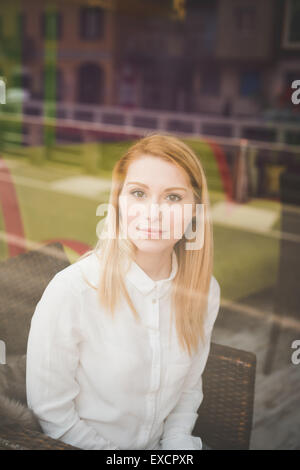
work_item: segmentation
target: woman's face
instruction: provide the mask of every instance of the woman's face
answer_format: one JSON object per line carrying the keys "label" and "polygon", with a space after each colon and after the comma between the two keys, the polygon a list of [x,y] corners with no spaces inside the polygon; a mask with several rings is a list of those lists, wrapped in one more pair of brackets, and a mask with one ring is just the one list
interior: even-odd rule
{"label": "woman's face", "polygon": [[156,253],[173,247],[183,235],[192,218],[195,205],[193,192],[188,177],[184,171],[173,164],[162,159],[148,155],[144,155],[130,164],[119,199],[120,215],[122,227],[122,236],[131,240],[140,251]]}

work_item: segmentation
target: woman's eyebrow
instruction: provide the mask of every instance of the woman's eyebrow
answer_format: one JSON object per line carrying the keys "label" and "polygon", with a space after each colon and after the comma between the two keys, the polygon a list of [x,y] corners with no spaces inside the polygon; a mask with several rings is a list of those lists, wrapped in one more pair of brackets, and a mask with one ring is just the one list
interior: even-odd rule
{"label": "woman's eyebrow", "polygon": [[[163,191],[176,190],[182,190],[187,191],[187,188],[183,187],[171,187],[167,188]],[[149,189],[149,187],[147,185],[140,182],[136,182],[132,181],[134,182],[129,182],[125,185],[129,185],[133,184],[145,187],[145,188]]]}

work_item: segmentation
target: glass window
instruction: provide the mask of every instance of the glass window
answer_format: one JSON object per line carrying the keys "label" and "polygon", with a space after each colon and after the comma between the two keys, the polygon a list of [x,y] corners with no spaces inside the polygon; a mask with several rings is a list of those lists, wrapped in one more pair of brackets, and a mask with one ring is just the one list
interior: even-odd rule
{"label": "glass window", "polygon": [[260,76],[259,72],[253,71],[250,71],[246,72],[242,72],[240,79],[240,96],[246,97],[250,97],[255,95],[260,92],[261,83]]}
{"label": "glass window", "polygon": [[81,39],[85,39],[90,40],[99,39],[103,37],[104,23],[104,10],[99,7],[82,7],[80,10],[80,35]]}
{"label": "glass window", "polygon": [[291,48],[295,47],[300,49],[300,30],[299,26],[300,22],[300,0],[289,0],[286,5],[285,20],[284,26],[283,43],[284,47]]}

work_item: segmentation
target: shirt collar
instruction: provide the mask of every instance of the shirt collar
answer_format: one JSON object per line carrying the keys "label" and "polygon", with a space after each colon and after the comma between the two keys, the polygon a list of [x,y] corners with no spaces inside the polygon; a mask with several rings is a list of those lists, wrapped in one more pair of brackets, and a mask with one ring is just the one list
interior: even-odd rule
{"label": "shirt collar", "polygon": [[171,282],[177,274],[178,269],[178,265],[177,256],[173,248],[172,255],[172,265],[171,272],[169,277],[161,280],[155,281],[149,277],[141,267],[135,262],[131,261],[128,271],[126,275],[126,279],[136,287],[142,294],[146,295],[152,292],[156,287],[158,297],[161,297],[166,291],[171,284]]}

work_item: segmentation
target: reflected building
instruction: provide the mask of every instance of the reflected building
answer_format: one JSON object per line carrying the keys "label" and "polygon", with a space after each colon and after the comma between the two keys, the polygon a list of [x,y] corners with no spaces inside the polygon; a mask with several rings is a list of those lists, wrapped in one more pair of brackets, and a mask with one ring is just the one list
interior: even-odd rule
{"label": "reflected building", "polygon": [[[90,6],[79,0],[66,0],[42,4],[36,0],[16,1],[10,2],[14,8],[2,5],[0,9],[0,31],[2,50],[0,57],[0,75],[10,69],[10,87],[22,87],[26,97],[35,100],[55,99],[59,103],[74,104],[119,106],[237,118],[262,116],[267,110],[290,108],[291,80],[300,77],[299,38],[300,0],[266,0],[262,2],[250,0],[187,0],[183,2],[185,15],[174,15],[174,1],[162,2],[155,0],[144,0],[142,9],[140,1],[130,0],[125,3],[118,0],[95,0]],[[9,65],[13,56],[14,71]]]}
{"label": "reflected building", "polygon": [[250,0],[186,0],[186,13],[184,21],[173,21],[166,17],[143,18],[127,15],[119,16],[116,31],[118,39],[116,52],[118,69],[131,70],[133,101],[137,107],[175,111],[209,114],[218,116],[249,117],[260,115],[265,109],[280,107],[287,103],[282,102],[293,77],[300,77],[299,38],[299,2],[292,0],[266,0],[262,2]]}
{"label": "reflected building", "polygon": [[[27,89],[32,100],[44,100],[46,93],[47,81],[45,75],[47,68],[47,54],[51,55],[51,64],[55,70],[56,77],[54,85],[56,100],[68,103],[78,103],[99,105],[103,104],[107,105],[113,103],[114,85],[114,23],[113,15],[110,9],[105,9],[98,6],[84,6],[83,2],[64,1],[59,3],[51,2],[46,5],[34,0],[15,3],[15,8],[10,10],[4,5],[1,9],[2,41],[17,42],[20,37],[20,52],[15,52],[15,61],[19,58],[22,64],[21,86]],[[7,35],[4,26],[7,20],[13,25]]]}

